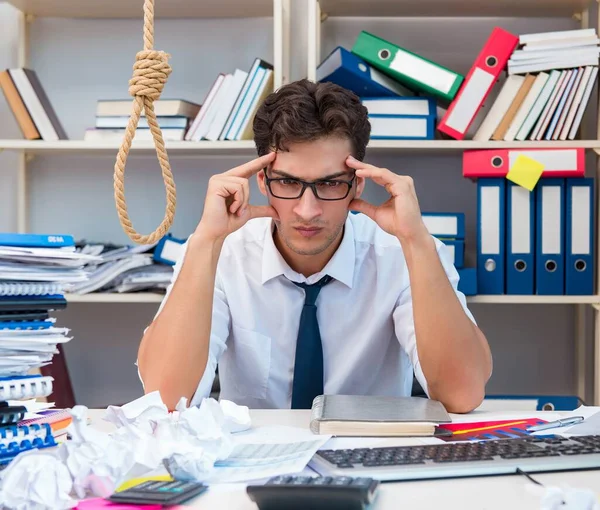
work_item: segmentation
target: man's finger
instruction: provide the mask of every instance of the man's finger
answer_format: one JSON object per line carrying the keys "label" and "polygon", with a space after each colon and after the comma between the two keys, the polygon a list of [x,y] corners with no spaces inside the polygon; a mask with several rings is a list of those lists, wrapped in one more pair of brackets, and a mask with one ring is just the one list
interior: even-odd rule
{"label": "man's finger", "polygon": [[379,168],[375,166],[358,160],[352,156],[348,156],[346,160],[346,162],[350,168],[356,169],[371,168]]}
{"label": "man's finger", "polygon": [[377,207],[374,205],[361,199],[353,199],[349,205],[349,209],[352,210],[364,213],[365,214],[372,219],[375,220],[375,215]]}
{"label": "man's finger", "polygon": [[362,168],[356,170],[356,176],[365,178],[369,178],[379,185],[386,187],[396,182],[399,176],[389,170],[375,167],[370,168]]}
{"label": "man's finger", "polygon": [[271,151],[270,153],[255,159],[244,164],[234,168],[224,173],[224,175],[231,175],[248,179],[253,175],[257,173],[264,168],[271,162],[275,159],[276,153]]}
{"label": "man's finger", "polygon": [[279,219],[278,215],[275,209],[271,206],[259,206],[249,205],[248,207],[250,214],[250,218],[270,217],[275,219]]}
{"label": "man's finger", "polygon": [[235,214],[243,205],[247,198],[245,195],[244,188],[241,183],[232,181],[225,180],[217,183],[219,187],[216,191],[216,194],[224,198],[228,206],[229,213]]}

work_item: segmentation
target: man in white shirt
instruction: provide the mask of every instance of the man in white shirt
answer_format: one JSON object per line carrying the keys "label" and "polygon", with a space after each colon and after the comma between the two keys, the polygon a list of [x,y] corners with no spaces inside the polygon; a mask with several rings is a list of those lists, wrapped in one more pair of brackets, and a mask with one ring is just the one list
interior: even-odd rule
{"label": "man in white shirt", "polygon": [[[429,234],[423,222],[411,178],[362,162],[371,132],[367,112],[356,95],[333,84],[302,80],[284,86],[266,98],[253,119],[254,138],[260,158],[210,178],[202,219],[186,243],[184,254],[176,265],[173,280],[155,318],[144,334],[138,354],[139,372],[146,392],[159,390],[164,401],[171,410],[183,395],[195,406],[209,395],[218,363],[221,397],[254,408],[308,408],[317,394],[410,395],[414,374],[429,397],[441,401],[450,412],[467,412],[480,405],[493,367],[489,347],[466,305],[465,296],[457,290],[458,275],[443,244]],[[378,207],[360,199],[367,179],[386,188],[391,198]],[[254,176],[270,205],[250,206],[249,179]]]}

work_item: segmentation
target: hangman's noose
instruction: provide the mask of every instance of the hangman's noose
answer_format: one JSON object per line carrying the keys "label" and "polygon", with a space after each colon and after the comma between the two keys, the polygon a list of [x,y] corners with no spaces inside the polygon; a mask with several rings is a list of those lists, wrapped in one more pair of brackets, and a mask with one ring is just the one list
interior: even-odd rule
{"label": "hangman's noose", "polygon": [[[154,51],[154,0],[144,0],[144,50],[137,53],[133,76],[129,82],[129,93],[134,97],[132,114],[127,127],[124,139],[118,153],[115,165],[114,180],[114,189],[116,206],[121,225],[132,241],[141,244],[152,244],[156,242],[166,234],[172,225],[176,206],[176,189],[162,135],[154,110],[153,101],[158,100],[169,76],[172,71],[168,63],[169,55],[162,51]],[[133,227],[127,211],[127,207],[124,194],[124,175],[126,162],[140,117],[143,108],[144,109],[153,139],[161,169],[166,191],[167,204],[163,220],[154,232],[148,235],[139,234]]]}

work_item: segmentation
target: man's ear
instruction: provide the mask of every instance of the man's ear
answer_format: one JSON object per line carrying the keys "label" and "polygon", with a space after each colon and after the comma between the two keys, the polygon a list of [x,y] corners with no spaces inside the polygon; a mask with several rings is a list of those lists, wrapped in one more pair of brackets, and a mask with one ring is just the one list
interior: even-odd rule
{"label": "man's ear", "polygon": [[258,187],[260,192],[265,196],[268,196],[267,189],[266,190],[265,174],[264,169],[263,169],[256,174]]}

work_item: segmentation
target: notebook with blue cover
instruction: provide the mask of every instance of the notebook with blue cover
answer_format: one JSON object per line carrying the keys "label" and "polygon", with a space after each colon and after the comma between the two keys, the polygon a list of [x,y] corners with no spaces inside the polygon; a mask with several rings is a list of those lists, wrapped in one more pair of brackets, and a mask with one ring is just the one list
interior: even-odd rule
{"label": "notebook with blue cover", "polygon": [[45,234],[4,233],[0,233],[0,246],[27,247],[68,247],[75,246],[74,238],[70,235],[58,234],[49,235]]}
{"label": "notebook with blue cover", "polygon": [[57,446],[50,424],[46,423],[42,424],[38,424],[19,426],[17,425],[5,427],[0,427],[0,464],[5,464],[9,462],[21,453],[34,449],[40,449]]}

